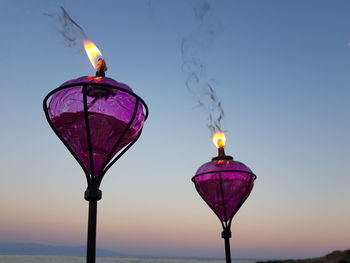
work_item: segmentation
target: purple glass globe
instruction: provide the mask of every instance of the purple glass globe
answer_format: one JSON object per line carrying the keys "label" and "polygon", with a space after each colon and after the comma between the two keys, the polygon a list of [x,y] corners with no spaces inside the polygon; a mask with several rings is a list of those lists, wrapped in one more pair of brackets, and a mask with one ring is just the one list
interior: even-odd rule
{"label": "purple glass globe", "polygon": [[48,94],[44,102],[44,108],[49,98],[47,109],[47,117],[51,126],[70,151],[80,164],[86,173],[96,176],[101,175],[102,171],[111,160],[116,153],[135,140],[139,134],[143,126],[147,113],[147,107],[145,115],[143,107],[146,107],[142,99],[133,93],[131,88],[110,78],[89,76],[85,76],[64,83],[57,89]]}
{"label": "purple glass globe", "polygon": [[231,221],[233,217],[249,195],[253,187],[256,176],[252,172],[247,166],[240,162],[233,160],[231,156],[215,157],[211,161],[204,164],[197,170],[196,174],[192,179],[199,194],[219,218],[221,222],[226,222]]}

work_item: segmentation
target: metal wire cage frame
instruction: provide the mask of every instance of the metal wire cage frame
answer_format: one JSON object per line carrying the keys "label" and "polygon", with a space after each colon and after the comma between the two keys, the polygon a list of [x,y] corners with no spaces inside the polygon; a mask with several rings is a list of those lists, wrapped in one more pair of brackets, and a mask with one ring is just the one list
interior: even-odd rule
{"label": "metal wire cage frame", "polygon": [[[196,189],[198,193],[205,202],[208,205],[218,218],[222,226],[223,230],[220,236],[224,239],[225,245],[225,249],[226,263],[231,263],[231,257],[230,244],[229,240],[232,236],[231,232],[231,228],[232,220],[234,216],[238,211],[248,197],[252,189],[254,181],[258,177],[253,173],[248,171],[235,169],[230,170],[226,170],[216,170],[199,173],[192,177],[192,181],[195,185]],[[249,175],[249,182],[246,190],[241,199],[231,214],[232,215],[228,215],[226,206],[226,202],[224,197],[225,195],[223,187],[223,182],[222,175],[226,173],[231,173],[245,174]],[[212,205],[212,204],[208,202],[206,197],[203,195],[198,186],[195,179],[203,175],[207,175],[208,174],[218,174],[219,179],[219,183],[221,196],[220,196],[224,212],[224,216],[225,220],[223,220]],[[233,160],[232,156],[224,156],[223,159],[229,160]],[[222,158],[216,157],[212,160],[219,160]]]}
{"label": "metal wire cage frame", "polygon": [[[53,90],[46,95],[43,101],[43,108],[47,120],[51,128],[73,156],[82,168],[85,174],[87,182],[87,188],[84,197],[89,203],[88,229],[87,248],[87,263],[95,263],[96,253],[96,229],[97,207],[97,201],[102,198],[102,193],[99,188],[99,187],[104,176],[114,163],[123,156],[126,151],[138,140],[142,132],[143,126],[138,132],[136,136],[126,145],[122,148],[120,152],[113,157],[117,148],[121,145],[123,139],[126,135],[131,126],[135,120],[140,103],[143,107],[144,121],[148,118],[148,108],[144,100],[130,90],[124,88],[120,86],[105,83],[83,82],[74,82],[76,83],[65,84]],[[94,173],[94,168],[93,151],[89,118],[89,111],[87,97],[87,89],[96,88],[100,88],[102,87],[115,90],[116,92],[120,91],[128,94],[135,98],[135,104],[131,119],[128,122],[120,136],[115,143],[104,162],[101,170],[97,177]],[[50,98],[57,92],[72,87],[80,87],[83,95],[83,108],[87,142],[90,167],[91,172],[89,172],[85,165],[72,148],[63,137],[52,122],[49,112],[48,103]]]}
{"label": "metal wire cage frame", "polygon": [[57,92],[71,87],[75,87],[82,86],[85,122],[86,124],[87,143],[88,147],[90,164],[93,168],[92,149],[89,120],[88,117],[89,115],[87,99],[87,93],[86,91],[88,87],[104,87],[121,91],[127,93],[132,96],[136,99],[133,115],[119,139],[116,142],[112,150],[107,158],[102,171],[98,176],[97,182],[99,186],[105,174],[116,161],[137,141],[140,136],[142,132],[142,127],[135,138],[118,154],[112,159],[114,151],[120,144],[126,133],[135,119],[138,107],[141,102],[145,110],[144,116],[144,122],[148,117],[148,109],[147,105],[144,100],[134,93],[124,88],[109,84],[101,83],[92,83],[78,82],[70,84],[63,85],[53,90],[47,94],[43,101],[43,109],[45,113],[46,118],[50,126],[62,142],[80,165],[85,173],[88,185],[96,176],[93,174],[88,172],[85,166],[76,154],[61,135],[53,124],[50,118],[47,104],[48,100],[51,96]]}

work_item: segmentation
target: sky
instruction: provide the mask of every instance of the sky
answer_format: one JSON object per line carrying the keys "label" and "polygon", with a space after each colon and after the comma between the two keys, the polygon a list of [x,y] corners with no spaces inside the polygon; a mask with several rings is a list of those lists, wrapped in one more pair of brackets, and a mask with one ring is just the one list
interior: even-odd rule
{"label": "sky", "polygon": [[[46,94],[68,80],[95,73],[80,43],[69,48],[59,33],[55,20],[42,14],[59,12],[60,5],[84,28],[88,36],[101,50],[108,66],[107,76],[129,85],[148,105],[150,112],[139,141],[106,173],[101,185],[103,196],[98,206],[97,247],[130,254],[154,256],[224,257],[221,223],[197,193],[191,180],[197,169],[218,153],[211,141],[207,112],[197,105],[196,98],[186,85],[189,75],[181,48],[184,39],[192,38],[190,51],[206,68],[200,80],[212,84],[226,114],[221,123],[227,138],[226,153],[250,167],[257,176],[253,191],[233,220],[232,227],[231,249],[233,258],[300,258],[320,256],[337,249],[348,249],[350,245],[349,173],[350,141],[349,101],[350,97],[350,2],[346,0],[248,0],[242,1],[166,0],[92,1],[0,0],[1,99],[0,172],[0,242],[33,242],[54,245],[81,245],[86,243],[87,214],[88,204],[83,197],[87,182],[82,169],[54,134],[43,115],[42,101]],[[194,10],[204,4],[208,7],[206,15],[200,19]]]}

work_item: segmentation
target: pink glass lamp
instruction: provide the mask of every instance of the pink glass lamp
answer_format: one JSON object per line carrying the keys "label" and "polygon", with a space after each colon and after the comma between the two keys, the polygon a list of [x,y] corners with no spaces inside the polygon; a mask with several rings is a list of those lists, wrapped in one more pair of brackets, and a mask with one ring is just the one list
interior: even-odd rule
{"label": "pink glass lamp", "polygon": [[213,138],[214,142],[218,148],[218,156],[213,158],[212,161],[205,163],[197,170],[196,174],[192,179],[199,194],[218,217],[223,227],[222,238],[224,238],[225,244],[226,263],[231,263],[231,258],[229,238],[231,237],[231,230],[230,230],[233,217],[237,212],[249,195],[253,187],[256,176],[247,166],[240,162],[234,160],[231,156],[227,156],[224,151],[225,140],[226,140],[223,132],[218,132]]}
{"label": "pink glass lamp", "polygon": [[103,66],[97,69],[96,76],[86,76],[68,81],[49,93],[43,101],[43,106],[46,117],[52,129],[74,157],[83,169],[87,180],[87,188],[85,192],[85,198],[89,203],[88,233],[87,248],[87,263],[95,263],[97,202],[103,195],[99,188],[103,177],[108,170],[137,140],[141,134],[144,122],[148,115],[148,109],[146,103],[125,84],[116,81],[110,78],[104,77],[105,65],[103,60]]}

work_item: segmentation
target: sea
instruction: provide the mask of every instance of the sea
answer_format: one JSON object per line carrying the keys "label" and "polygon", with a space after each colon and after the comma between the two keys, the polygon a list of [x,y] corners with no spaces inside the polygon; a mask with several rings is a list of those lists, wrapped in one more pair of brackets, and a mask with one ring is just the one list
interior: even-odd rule
{"label": "sea", "polygon": [[[96,263],[225,263],[225,259],[216,259],[194,258],[136,258],[108,257],[96,257]],[[86,260],[85,257],[75,256],[62,256],[40,255],[0,255],[0,263],[85,263]],[[258,260],[248,259],[232,259],[232,263],[254,263]]]}

